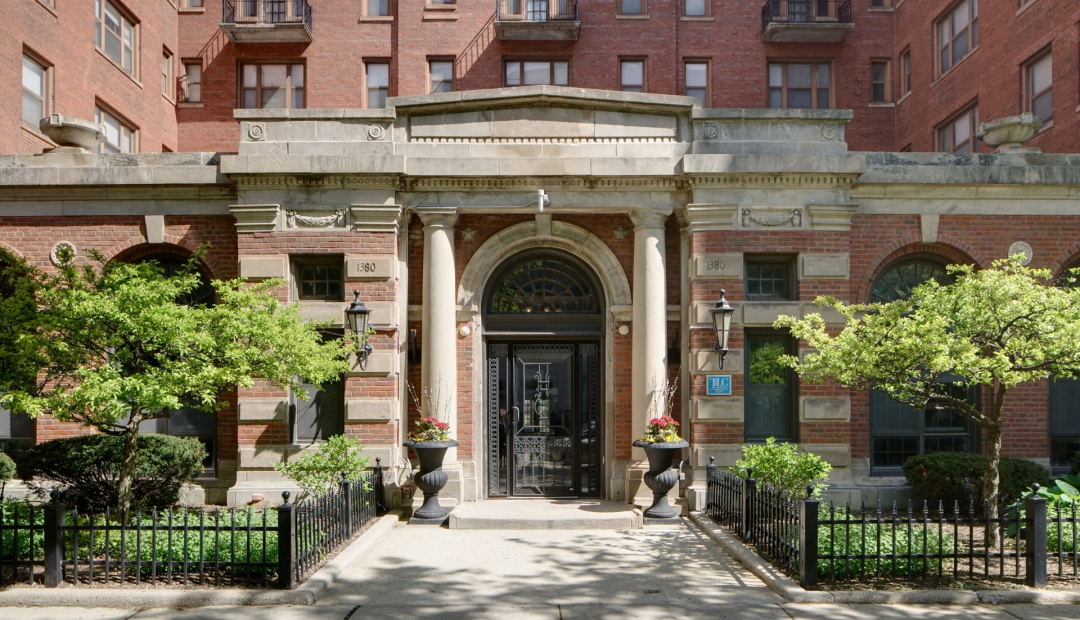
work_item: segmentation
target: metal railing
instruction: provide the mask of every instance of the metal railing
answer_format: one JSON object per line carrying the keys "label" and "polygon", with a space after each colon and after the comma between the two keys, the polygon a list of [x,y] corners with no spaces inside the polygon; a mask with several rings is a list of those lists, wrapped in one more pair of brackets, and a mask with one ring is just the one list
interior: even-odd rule
{"label": "metal railing", "polygon": [[295,587],[330,554],[354,537],[382,512],[383,479],[381,463],[353,480],[342,480],[338,489],[324,496],[289,504],[289,492],[283,493],[284,503],[278,507],[204,508],[173,507],[162,511],[134,512],[125,523],[109,510],[102,513],[81,513],[54,499],[41,507],[22,501],[8,501],[0,504],[0,587],[20,583],[56,587],[64,583],[80,586],[109,585],[177,585],[209,587]]}
{"label": "metal railing", "polygon": [[497,8],[497,21],[530,22],[569,21],[578,21],[577,0],[496,0]]}
{"label": "metal railing", "polygon": [[989,505],[976,506],[972,501],[965,510],[955,501],[950,508],[939,501],[935,510],[925,501],[920,511],[910,503],[905,511],[893,505],[891,509],[826,505],[814,498],[795,500],[749,478],[743,479],[709,464],[706,515],[743,540],[754,545],[762,556],[798,579],[804,588],[816,588],[821,581],[837,582],[901,580],[906,582],[966,578],[1000,579],[1022,583],[1032,587],[1046,587],[1049,578],[1080,580],[1080,511],[1075,505],[1048,509],[1046,499],[1036,495],[1011,505],[1000,504],[997,517],[989,517]]}
{"label": "metal railing", "polygon": [[310,31],[312,27],[312,9],[306,0],[223,0],[222,6],[223,12],[222,22],[232,24],[291,24],[304,23]]}
{"label": "metal railing", "polygon": [[852,23],[851,0],[767,0],[762,9],[762,30],[763,33],[770,23],[800,24],[829,23]]}

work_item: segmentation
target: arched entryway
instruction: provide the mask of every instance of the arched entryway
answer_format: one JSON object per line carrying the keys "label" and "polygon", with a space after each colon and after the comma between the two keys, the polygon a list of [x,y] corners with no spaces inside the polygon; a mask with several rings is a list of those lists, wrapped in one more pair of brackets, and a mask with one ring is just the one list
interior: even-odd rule
{"label": "arched entryway", "polygon": [[601,497],[603,396],[602,368],[605,299],[599,278],[589,266],[568,253],[550,248],[527,250],[509,258],[493,271],[481,298],[486,350],[486,404],[488,497]]}

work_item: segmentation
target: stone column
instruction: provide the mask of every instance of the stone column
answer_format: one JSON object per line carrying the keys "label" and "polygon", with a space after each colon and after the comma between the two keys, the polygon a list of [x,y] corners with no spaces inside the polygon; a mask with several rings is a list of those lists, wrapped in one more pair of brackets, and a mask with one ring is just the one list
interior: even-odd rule
{"label": "stone column", "polygon": [[[644,432],[648,417],[652,390],[659,388],[667,377],[667,317],[665,223],[673,210],[669,208],[645,208],[632,212],[631,217],[635,225],[634,236],[635,241],[633,282],[632,331],[632,438],[637,439]],[[634,448],[634,460],[643,460],[645,456],[642,449]]]}
{"label": "stone column", "polygon": [[[424,415],[439,418],[449,423],[451,437],[456,439],[456,393],[457,371],[456,304],[456,277],[454,257],[454,226],[457,216],[457,208],[421,207],[417,212],[424,225],[424,269],[423,273],[421,391],[418,395],[425,410]],[[429,396],[433,401],[437,393],[440,411],[427,411]]]}

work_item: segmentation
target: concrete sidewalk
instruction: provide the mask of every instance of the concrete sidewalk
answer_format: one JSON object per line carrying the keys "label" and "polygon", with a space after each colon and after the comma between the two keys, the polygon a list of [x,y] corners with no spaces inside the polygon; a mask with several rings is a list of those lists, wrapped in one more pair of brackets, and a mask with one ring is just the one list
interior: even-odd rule
{"label": "concrete sidewalk", "polygon": [[618,532],[571,530],[479,531],[423,527],[396,527],[381,535],[380,542],[343,569],[314,606],[214,607],[181,610],[169,609],[0,608],[0,619],[23,620],[392,620],[424,619],[469,620],[484,618],[522,620],[658,620],[725,619],[774,620],[968,619],[983,620],[1040,620],[1080,618],[1080,605],[976,605],[954,606],[789,604],[697,529],[688,525]]}

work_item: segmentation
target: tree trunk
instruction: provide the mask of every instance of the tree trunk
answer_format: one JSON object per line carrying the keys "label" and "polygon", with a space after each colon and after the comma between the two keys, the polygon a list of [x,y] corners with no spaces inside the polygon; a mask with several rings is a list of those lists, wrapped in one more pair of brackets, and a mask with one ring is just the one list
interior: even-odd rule
{"label": "tree trunk", "polygon": [[139,413],[133,413],[126,432],[123,436],[124,440],[123,454],[119,474],[118,497],[118,512],[124,524],[128,524],[132,497],[132,485],[135,472],[135,459],[137,447],[138,428],[143,416]]}
{"label": "tree trunk", "polygon": [[[983,497],[987,504],[987,517],[992,520],[999,516],[999,468],[1002,432],[1000,422],[984,427],[985,433],[986,455],[986,463],[982,491]],[[991,547],[995,547],[998,543],[998,527],[995,525],[986,532],[986,540]]]}

